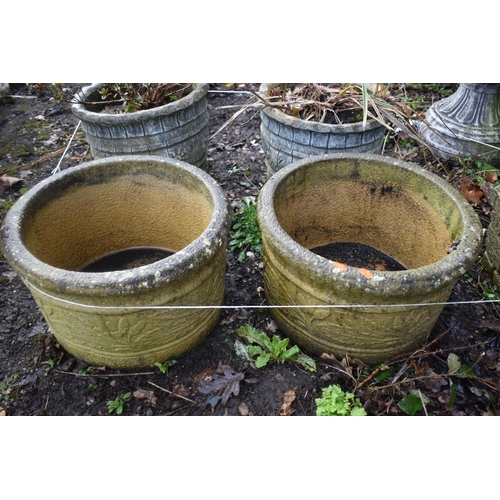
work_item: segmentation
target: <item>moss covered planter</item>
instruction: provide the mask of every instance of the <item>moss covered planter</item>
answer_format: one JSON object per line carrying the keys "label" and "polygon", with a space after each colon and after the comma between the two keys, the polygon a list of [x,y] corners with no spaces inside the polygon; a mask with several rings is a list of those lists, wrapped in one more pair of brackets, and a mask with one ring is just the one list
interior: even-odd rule
{"label": "moss covered planter", "polygon": [[489,225],[485,242],[485,252],[483,256],[483,263],[492,276],[495,285],[500,289],[500,185],[491,190],[490,199],[492,206],[491,220]]}
{"label": "moss covered planter", "polygon": [[[218,321],[220,310],[207,308],[193,309],[147,309],[148,306],[218,306],[223,303],[226,243],[231,218],[223,192],[208,174],[195,167],[176,160],[150,156],[125,156],[97,160],[67,170],[40,183],[19,199],[6,216],[2,232],[5,258],[31,291],[55,337],[69,353],[94,365],[115,368],[137,368],[178,357],[190,350],[209,334]],[[146,265],[116,271],[82,272],[82,268],[102,257],[127,248],[162,248],[175,253]]]}
{"label": "moss covered planter", "polygon": [[[341,356],[347,354],[370,364],[384,361],[395,355],[415,349],[423,344],[440,315],[443,305],[412,305],[447,301],[454,285],[478,257],[482,238],[481,225],[473,210],[462,196],[439,177],[415,165],[376,155],[358,154],[319,155],[294,163],[274,174],[261,191],[258,205],[259,223],[262,228],[265,290],[269,305],[290,306],[306,306],[302,308],[275,308],[273,313],[281,329],[305,350],[320,355],[325,352]],[[320,256],[309,250],[334,242],[354,242],[375,248],[399,261],[407,269],[399,271],[368,270],[343,264]],[[356,307],[323,307],[319,306],[352,304]]]}
{"label": "moss covered planter", "polygon": [[[264,153],[264,158],[269,176],[291,163],[315,155],[330,153],[379,153],[381,150],[386,128],[376,120],[369,120],[364,128],[362,122],[350,124],[337,124],[317,123],[290,116],[276,108],[264,107],[260,114],[262,122],[261,127],[262,146]],[[264,96],[269,96],[270,89],[281,84],[275,83],[262,83],[259,92]]]}
{"label": "moss covered planter", "polygon": [[78,102],[72,106],[72,113],[80,119],[94,158],[100,158],[120,155],[143,154],[166,156],[177,159],[207,170],[208,116],[206,97],[208,90],[208,84],[196,84],[193,91],[179,100],[156,108],[123,114],[113,114],[96,112],[85,102],[99,102],[101,97],[98,91],[104,84],[94,84],[83,88],[77,97]]}

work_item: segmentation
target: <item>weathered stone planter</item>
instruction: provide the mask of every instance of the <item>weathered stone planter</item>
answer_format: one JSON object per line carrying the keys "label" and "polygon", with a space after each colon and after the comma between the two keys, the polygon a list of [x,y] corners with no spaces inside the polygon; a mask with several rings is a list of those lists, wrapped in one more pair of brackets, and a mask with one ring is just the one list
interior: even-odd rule
{"label": "weathered stone planter", "polygon": [[94,84],[85,88],[76,96],[79,102],[71,107],[73,114],[80,119],[92,151],[92,155],[96,158],[131,154],[168,156],[207,170],[208,116],[206,97],[208,90],[208,84],[195,84],[194,90],[188,95],[174,102],[156,108],[125,114],[114,114],[100,113],[90,109],[84,102],[98,102],[101,98],[97,90],[104,84]]}
{"label": "weathered stone planter", "polygon": [[485,245],[486,248],[483,257],[483,262],[488,271],[491,273],[495,285],[500,289],[500,187],[498,186],[491,190],[490,199],[492,206],[491,219],[488,227]]}
{"label": "weathered stone planter", "polygon": [[[258,213],[263,236],[264,276],[266,296],[270,305],[289,306],[307,306],[303,308],[275,308],[273,313],[281,329],[304,349],[319,355],[325,352],[341,356],[347,354],[370,364],[380,362],[422,345],[431,331],[444,305],[413,305],[447,301],[456,282],[479,255],[482,237],[481,225],[473,210],[462,196],[439,177],[415,165],[376,155],[356,154],[320,155],[299,161],[281,170],[268,180],[259,196]],[[343,265],[319,256],[308,249],[333,242],[354,242],[371,246],[393,257],[407,268],[403,271],[370,271]],[[330,308],[321,306],[351,304],[356,307]]]}
{"label": "weathered stone planter", "polygon": [[[218,321],[220,309],[148,309],[147,306],[219,306],[223,303],[226,244],[231,218],[223,192],[208,174],[195,167],[176,160],[150,156],[125,156],[97,160],[67,170],[40,183],[19,199],[6,216],[3,229],[3,252],[8,263],[21,277],[32,293],[55,337],[68,352],[94,365],[115,368],[137,368],[178,357],[190,350],[209,334]],[[150,247],[168,249],[175,253],[159,261],[131,269],[103,272],[80,272],[83,267],[101,257],[120,250],[135,247]]]}
{"label": "weathered stone planter", "polygon": [[466,157],[478,157],[483,160],[498,164],[500,163],[500,83],[462,83],[454,94],[433,104],[426,114],[426,123],[422,123],[419,129],[420,135],[437,155],[445,159],[455,156]]}
{"label": "weathered stone planter", "polygon": [[[362,122],[351,124],[339,125],[307,121],[288,115],[277,109],[266,107],[261,110],[261,135],[264,158],[269,176],[289,164],[304,158],[319,154],[348,152],[355,153],[380,153],[385,133],[385,127],[375,120],[369,120],[364,129]],[[259,92],[264,96],[268,96],[271,88],[281,84],[275,83],[262,83]]]}

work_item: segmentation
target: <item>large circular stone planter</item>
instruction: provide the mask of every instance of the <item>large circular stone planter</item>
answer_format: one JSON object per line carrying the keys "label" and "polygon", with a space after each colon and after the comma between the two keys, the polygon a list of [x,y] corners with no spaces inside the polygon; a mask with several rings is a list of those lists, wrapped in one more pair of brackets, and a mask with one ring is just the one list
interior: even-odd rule
{"label": "large circular stone planter", "polygon": [[72,113],[80,119],[90,145],[92,154],[96,158],[133,154],[142,155],[146,154],[171,157],[207,170],[208,116],[206,97],[208,90],[208,84],[195,84],[194,90],[188,95],[174,102],[156,108],[123,114],[112,114],[96,112],[97,111],[85,102],[99,102],[101,97],[97,90],[104,85],[98,83],[84,88],[76,97],[78,102],[72,105]]}
{"label": "large circular stone planter", "polygon": [[[320,355],[325,352],[341,356],[348,355],[370,364],[378,363],[422,345],[431,331],[444,305],[415,305],[447,301],[456,282],[478,256],[482,239],[481,223],[463,196],[437,176],[415,165],[377,155],[357,154],[338,154],[317,156],[294,163],[276,173],[264,186],[259,196],[258,215],[263,237],[264,279],[266,296],[270,305],[286,306],[272,311],[281,329],[305,350]],[[310,249],[333,242],[351,242],[369,245],[398,260],[407,269],[402,271],[371,271],[341,264],[313,253]],[[320,307],[351,304],[355,307]]]}
{"label": "large circular stone planter", "polygon": [[[16,202],[5,218],[2,234],[5,258],[31,291],[56,339],[71,354],[94,365],[125,369],[143,367],[183,355],[206,337],[217,323],[220,313],[218,308],[147,308],[151,306],[219,306],[223,303],[226,242],[231,219],[224,194],[213,179],[200,169],[173,159],[149,156],[124,156],[97,160],[69,169],[38,184]],[[101,272],[81,272],[86,265],[113,252],[136,247],[166,248],[175,253],[152,263],[124,270]]]}
{"label": "large circular stone planter", "polygon": [[[261,111],[261,138],[264,158],[269,176],[289,164],[304,158],[319,154],[348,152],[355,153],[380,153],[382,147],[385,131],[385,127],[376,120],[368,120],[364,129],[362,122],[351,124],[345,124],[339,125],[307,121],[288,115],[277,109],[265,106]],[[269,96],[270,89],[281,84],[275,83],[262,83],[259,90],[264,97]]]}

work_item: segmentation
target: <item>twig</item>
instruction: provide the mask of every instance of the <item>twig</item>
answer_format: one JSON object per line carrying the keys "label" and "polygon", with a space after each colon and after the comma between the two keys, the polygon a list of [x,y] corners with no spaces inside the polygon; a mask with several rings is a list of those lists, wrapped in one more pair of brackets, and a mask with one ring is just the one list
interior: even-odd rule
{"label": "twig", "polygon": [[[438,342],[455,327],[455,323],[453,325],[441,334],[435,339],[427,344],[422,348],[410,354],[403,355],[399,355],[391,359],[386,363],[375,370],[364,380],[362,381],[360,385],[356,387],[356,391],[363,387],[382,371],[386,369],[390,364],[407,359],[412,359],[416,353],[425,352],[429,347]],[[395,377],[394,384],[398,377]],[[420,357],[425,355],[421,354]],[[428,355],[429,353],[424,354]]]}
{"label": "twig", "polygon": [[173,393],[173,392],[159,386],[150,381],[148,381],[149,384],[173,396],[179,398],[197,405],[198,404],[197,402],[183,396]]}
{"label": "twig", "polygon": [[428,414],[424,400],[421,392],[419,388],[418,390],[419,396],[422,403],[423,408],[426,416],[428,416]]}

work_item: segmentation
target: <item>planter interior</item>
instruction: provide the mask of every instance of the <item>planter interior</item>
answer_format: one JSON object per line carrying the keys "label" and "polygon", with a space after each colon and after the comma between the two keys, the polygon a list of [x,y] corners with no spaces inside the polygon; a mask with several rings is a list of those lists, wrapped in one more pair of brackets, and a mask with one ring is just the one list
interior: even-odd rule
{"label": "planter interior", "polygon": [[[301,346],[316,354],[327,352],[342,356],[348,354],[368,363],[380,362],[422,344],[434,326],[443,306],[389,308],[387,304],[414,304],[446,301],[455,283],[478,256],[481,240],[481,226],[476,215],[461,195],[436,176],[414,165],[375,155],[345,154],[317,156],[290,165],[273,176],[264,187],[259,198],[259,221],[263,232],[265,290],[271,305],[361,304],[382,306],[375,308],[274,309],[274,314],[281,328]],[[365,272],[369,265],[352,266],[324,258],[309,250],[316,247],[339,242],[366,245],[384,253],[403,265],[406,270],[396,271],[378,270],[376,266]]]}
{"label": "planter interior", "polygon": [[[215,325],[221,312],[217,309],[197,310],[134,310],[129,307],[164,305],[221,305],[224,289],[225,249],[230,218],[224,194],[209,175],[190,165],[171,159],[147,156],[130,156],[98,160],[67,170],[40,183],[17,202],[6,217],[3,232],[6,259],[31,290],[56,338],[70,353],[92,364],[123,368],[146,366],[182,355],[203,339]],[[80,272],[86,265],[114,252],[137,247],[169,250],[172,255],[142,266],[107,272]],[[119,307],[107,310],[101,306]]]}

